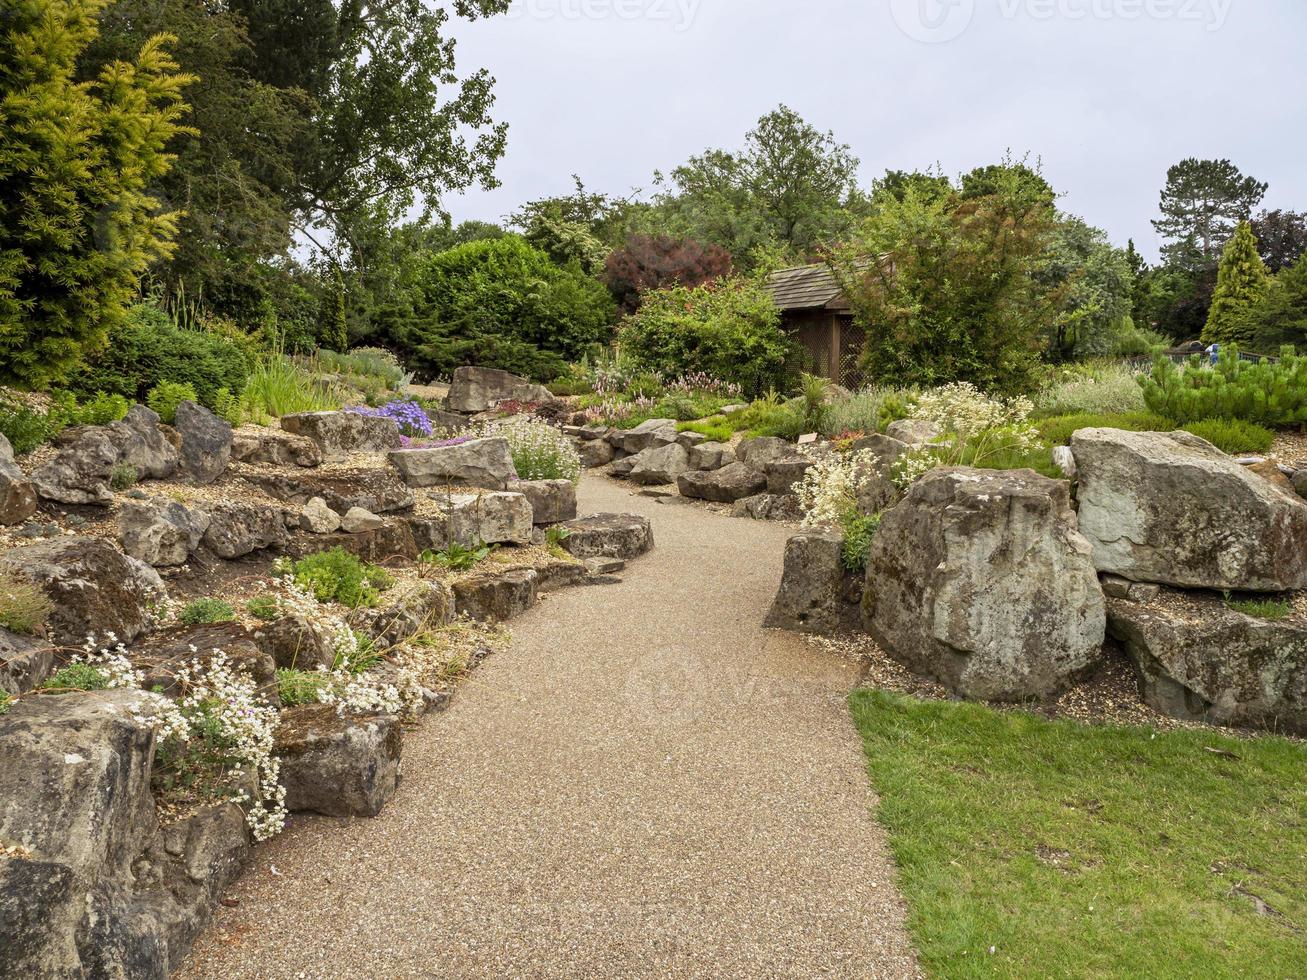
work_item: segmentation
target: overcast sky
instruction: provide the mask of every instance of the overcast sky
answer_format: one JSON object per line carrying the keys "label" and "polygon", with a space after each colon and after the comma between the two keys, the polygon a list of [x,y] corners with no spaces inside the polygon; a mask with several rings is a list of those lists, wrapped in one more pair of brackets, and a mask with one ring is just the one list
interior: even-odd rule
{"label": "overcast sky", "polygon": [[1186,156],[1224,157],[1271,186],[1265,205],[1307,211],[1307,3],[1302,0],[515,0],[511,14],[474,23],[455,21],[460,70],[485,65],[498,80],[496,118],[510,123],[508,150],[497,171],[503,186],[447,200],[455,219],[498,220],[526,200],[569,191],[573,171],[592,189],[623,195],[709,146],[736,148],[758,117],[782,102],[853,147],[864,185],[887,169],[922,169],[937,162],[951,175],[999,159],[1006,149],[1038,156],[1065,209],[1105,228],[1121,246],[1131,236],[1150,258],[1158,247],[1151,225],[1168,166]]}

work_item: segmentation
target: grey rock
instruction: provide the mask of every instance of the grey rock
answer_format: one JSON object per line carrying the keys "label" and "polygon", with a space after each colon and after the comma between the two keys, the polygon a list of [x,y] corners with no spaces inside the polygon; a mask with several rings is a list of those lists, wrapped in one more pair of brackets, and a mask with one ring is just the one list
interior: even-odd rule
{"label": "grey rock", "polygon": [[364,415],[357,412],[336,411],[294,414],[283,417],[280,422],[282,429],[294,435],[304,436],[315,442],[326,458],[336,458],[353,453],[392,451],[402,446],[398,425],[393,419]]}
{"label": "grey rock", "polygon": [[502,370],[469,366],[458,368],[454,373],[444,407],[449,411],[470,414],[482,413],[492,409],[502,402],[511,401],[533,404],[549,403],[556,400],[547,388]]}
{"label": "grey rock", "polygon": [[802,519],[802,511],[797,498],[794,494],[778,494],[764,493],[736,501],[732,510],[732,517],[769,521],[785,521],[796,522]]}
{"label": "grey rock", "polygon": [[616,451],[614,447],[604,438],[591,440],[582,440],[577,446],[581,461],[582,467],[586,469],[595,469],[606,465],[613,461]]}
{"label": "grey rock", "polygon": [[283,710],[274,738],[274,754],[281,762],[281,783],[286,789],[286,807],[292,812],[312,812],[335,817],[372,817],[379,814],[397,789],[402,746],[402,728],[398,718],[382,715],[341,717],[331,705],[306,705]]}
{"label": "grey rock", "polygon": [[307,473],[283,473],[257,474],[251,477],[254,483],[274,498],[296,506],[303,506],[317,496],[333,510],[342,515],[357,506],[378,514],[410,510],[416,501],[413,491],[391,469],[379,468]]}
{"label": "grey rock", "polygon": [[577,487],[571,480],[541,480],[539,481],[519,481],[511,484],[512,490],[525,496],[531,505],[534,524],[539,525],[555,524],[574,519],[577,515]]}
{"label": "grey rock", "polygon": [[299,523],[300,528],[313,534],[329,534],[338,531],[341,526],[341,518],[339,514],[328,506],[324,499],[320,497],[313,497],[304,507],[300,514]]}
{"label": "grey rock", "polygon": [[1105,597],[1124,599],[1128,598],[1132,584],[1129,580],[1113,575],[1105,575],[1100,578]]}
{"label": "grey rock", "polygon": [[233,460],[244,463],[309,468],[320,466],[323,461],[322,451],[314,441],[304,436],[294,435],[283,430],[259,426],[244,426],[233,431],[231,455]]}
{"label": "grey rock", "polygon": [[386,525],[384,519],[361,507],[352,507],[341,518],[340,529],[346,533],[351,534],[363,533],[376,530]]}
{"label": "grey rock", "polygon": [[584,564],[590,575],[603,576],[617,574],[625,569],[626,565],[625,560],[600,557],[592,557],[584,560]]}
{"label": "grey rock", "polygon": [[361,608],[351,613],[348,618],[350,626],[385,648],[399,645],[424,632],[437,630],[453,621],[455,610],[455,599],[452,589],[443,582],[424,580],[415,583],[398,595],[393,594],[396,590],[386,593],[386,604],[379,608]]}
{"label": "grey rock", "polygon": [[291,613],[263,626],[254,632],[252,639],[262,653],[271,658],[277,668],[313,671],[319,668],[332,669],[336,659],[335,640],[331,634],[304,616]]}
{"label": "grey rock", "polygon": [[199,545],[211,521],[209,514],[201,509],[194,509],[174,501],[155,500],[147,502],[132,501],[124,504],[118,514],[119,539],[125,553],[155,567],[175,566],[185,564]]}
{"label": "grey rock", "polygon": [[585,564],[575,561],[553,560],[532,569],[536,575],[536,588],[538,594],[550,593],[566,588],[587,584],[590,574]]}
{"label": "grey rock", "polygon": [[563,548],[574,557],[581,559],[602,557],[628,561],[647,553],[654,545],[652,526],[647,517],[628,514],[596,514],[562,524],[568,533],[561,543]]}
{"label": "grey rock", "polygon": [[32,480],[40,497],[67,504],[110,505],[114,499],[109,485],[115,468],[125,466],[133,467],[139,479],[166,479],[177,471],[180,458],[178,449],[162,430],[158,415],[143,405],[134,405],[124,419],[105,426],[76,427],[63,433],[56,442],[59,451],[53,460],[33,472]]}
{"label": "grey rock", "polygon": [[859,603],[861,587],[858,577],[847,570],[842,561],[842,536],[839,532],[812,529],[804,531],[790,538],[786,546],[781,585],[764,624],[768,628],[827,635],[856,630],[860,622]]}
{"label": "grey rock", "polygon": [[1012,701],[1051,696],[1065,689],[1099,658],[1105,631],[1104,600],[1088,542],[1078,533],[1067,482],[1047,479],[1028,470],[998,471],[947,468],[933,471],[915,483],[901,502],[885,513],[869,552],[863,606],[865,626],[888,653],[912,669],[936,678],[956,694],[972,698]]}
{"label": "grey rock", "polygon": [[1291,480],[1293,486],[1296,492],[1302,497],[1307,498],[1307,468],[1297,470]]}
{"label": "grey rock", "polygon": [[423,448],[397,451],[389,455],[390,462],[398,471],[409,487],[432,487],[436,486],[477,487],[502,491],[517,476],[507,440],[496,437],[475,440],[452,446]]}
{"label": "grey rock", "polygon": [[708,441],[706,436],[700,433],[692,431],[687,431],[678,433],[677,440],[678,444],[689,450]]}
{"label": "grey rock", "polygon": [[637,457],[633,456],[627,456],[625,457],[616,459],[609,468],[609,475],[617,479],[626,479],[636,464]]}
{"label": "grey rock", "polygon": [[54,672],[54,646],[43,639],[19,635],[8,630],[0,628],[0,691],[13,695],[23,694],[39,687]]}
{"label": "grey rock", "polygon": [[291,541],[286,548],[287,553],[298,558],[306,555],[339,547],[367,562],[381,564],[397,560],[414,560],[420,555],[409,521],[402,519],[391,519],[375,529],[357,533],[338,532],[333,534],[315,535]]}
{"label": "grey rock", "polygon": [[1300,735],[1307,734],[1307,626],[1297,621],[1272,622],[1247,616],[1214,601],[1201,617],[1186,616],[1175,611],[1114,598],[1107,601],[1109,631],[1135,663],[1142,696],[1149,705],[1173,717],[1222,724],[1264,728]]}
{"label": "grey rock", "polygon": [[1080,530],[1092,544],[1097,568],[1132,580],[1198,588],[1279,591],[1307,588],[1307,501],[1239,465],[1207,441],[1186,433],[1125,432],[1111,429],[1083,429],[1073,435],[1072,446],[1079,472]]}
{"label": "grey rock", "polygon": [[767,476],[760,469],[743,462],[735,462],[714,471],[689,472],[680,476],[677,483],[680,493],[685,497],[725,503],[730,503],[762,493],[768,488]]}
{"label": "grey rock", "polygon": [[12,446],[4,435],[0,432],[0,525],[10,525],[19,524],[31,517],[35,513],[37,506],[37,497],[35,485],[27,479],[15,461]]}
{"label": "grey rock", "polygon": [[506,544],[527,545],[532,542],[533,512],[528,497],[520,492],[444,493],[434,492],[430,495],[440,510],[439,517],[422,519],[430,522],[439,521],[440,525],[430,524],[431,543],[424,546],[442,550],[454,543],[469,548],[485,544]]}
{"label": "grey rock", "polygon": [[938,438],[942,434],[939,426],[932,422],[916,419],[905,419],[889,423],[884,434],[889,437],[912,446],[926,444]]}
{"label": "grey rock", "polygon": [[764,470],[767,464],[773,461],[789,457],[795,453],[795,444],[776,437],[759,437],[742,441],[735,450],[738,461],[760,471]]}
{"label": "grey rock", "polygon": [[635,483],[649,486],[670,484],[675,482],[677,477],[689,470],[689,462],[687,450],[679,443],[672,443],[661,447],[646,449],[634,457],[634,462],[628,474],[629,479]]}
{"label": "grey rock", "polygon": [[233,434],[231,425],[192,401],[183,401],[177,407],[174,427],[181,438],[180,457],[181,470],[193,481],[200,484],[212,484],[226,469],[231,457]]}
{"label": "grey rock", "polygon": [[790,494],[797,483],[801,482],[807,472],[815,463],[811,458],[796,453],[769,462],[763,467],[767,478],[768,492],[774,495]]}
{"label": "grey rock", "polygon": [[457,613],[482,622],[506,622],[526,611],[535,604],[538,588],[538,575],[532,569],[511,569],[503,572],[491,572],[475,574],[455,582],[453,588]]}
{"label": "grey rock", "polygon": [[678,437],[676,420],[667,419],[651,419],[629,430],[616,430],[621,449],[630,454],[637,454],[651,448],[659,448],[675,443]]}
{"label": "grey rock", "polygon": [[231,667],[250,676],[268,703],[279,705],[275,660],[264,650],[256,636],[236,621],[190,626],[177,626],[149,634],[132,647],[131,661],[144,675],[142,689],[152,691],[157,690],[174,699],[179,698],[183,692],[178,673],[209,665],[220,650]]}
{"label": "grey rock", "polygon": [[218,557],[231,560],[268,548],[282,548],[289,538],[281,511],[263,506],[231,502],[215,504],[208,507],[209,525],[204,534],[203,544]]}
{"label": "grey rock", "polygon": [[703,442],[689,449],[688,457],[690,469],[705,471],[717,470],[736,461],[735,453],[728,444],[715,442]]}
{"label": "grey rock", "polygon": [[137,404],[130,409],[124,419],[109,424],[104,430],[117,451],[117,465],[133,467],[140,479],[167,479],[177,472],[180,462],[180,453],[173,434],[165,431],[158,415],[146,406]]}
{"label": "grey rock", "polygon": [[0,563],[25,576],[43,590],[55,606],[48,624],[51,639],[60,645],[80,648],[91,633],[102,639],[111,631],[124,643],[131,643],[147,626],[149,605],[166,596],[161,580],[149,567],[124,555],[102,538],[62,536],[11,550],[0,559]]}

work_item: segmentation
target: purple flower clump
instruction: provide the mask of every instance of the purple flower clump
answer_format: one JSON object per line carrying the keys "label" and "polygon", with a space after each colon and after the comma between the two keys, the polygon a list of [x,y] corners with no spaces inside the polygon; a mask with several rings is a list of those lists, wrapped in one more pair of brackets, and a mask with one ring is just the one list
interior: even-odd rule
{"label": "purple flower clump", "polygon": [[396,422],[403,437],[414,438],[432,435],[434,425],[417,402],[396,400],[374,409],[361,406],[348,409],[356,413],[373,417],[389,418]]}

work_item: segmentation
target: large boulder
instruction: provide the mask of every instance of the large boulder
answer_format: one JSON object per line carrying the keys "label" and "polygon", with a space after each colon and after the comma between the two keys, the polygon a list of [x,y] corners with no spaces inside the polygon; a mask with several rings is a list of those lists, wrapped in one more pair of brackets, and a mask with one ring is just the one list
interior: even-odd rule
{"label": "large boulder", "polygon": [[110,482],[117,467],[130,468],[138,479],[165,479],[176,473],[180,459],[178,447],[160,425],[160,417],[144,405],[134,405],[123,419],[104,426],[73,427],[62,434],[56,442],[59,451],[53,460],[33,472],[32,479],[41,497],[65,504],[90,504],[106,506],[114,502]]}
{"label": "large boulder", "polygon": [[732,509],[732,517],[764,521],[797,522],[803,519],[802,509],[797,496],[793,493],[779,494],[764,493],[736,501]]}
{"label": "large boulder", "polygon": [[814,464],[814,460],[797,452],[784,457],[770,461],[763,468],[767,478],[768,492],[775,495],[780,495],[792,493],[795,485],[803,480],[807,472]]}
{"label": "large boulder", "polygon": [[671,419],[650,419],[629,430],[615,430],[611,438],[615,440],[618,447],[628,454],[634,455],[652,448],[660,448],[677,442],[678,434],[676,421]]}
{"label": "large boulder", "polygon": [[689,471],[689,461],[687,449],[676,442],[661,447],[646,449],[634,457],[634,462],[628,474],[628,478],[635,483],[648,486],[664,485],[674,483],[679,476]]}
{"label": "large boulder", "polygon": [[155,567],[175,566],[185,564],[200,543],[211,522],[211,518],[206,511],[169,500],[150,500],[126,502],[118,513],[119,539],[125,553]]}
{"label": "large boulder", "polygon": [[292,434],[307,437],[317,444],[325,457],[338,458],[352,453],[385,452],[401,447],[401,435],[397,423],[393,419],[347,411],[332,411],[295,414],[282,417],[280,422],[282,429]]}
{"label": "large boulder", "polygon": [[144,673],[143,689],[163,693],[172,698],[179,698],[183,693],[179,675],[182,671],[192,672],[198,667],[208,667],[220,650],[232,668],[249,676],[256,684],[260,693],[271,703],[279,704],[275,662],[251,632],[235,621],[208,624],[176,626],[149,634],[132,648],[132,664]]}
{"label": "large boulder", "polygon": [[1072,447],[1079,476],[1080,529],[1092,545],[1097,568],[1136,581],[1197,588],[1278,591],[1307,588],[1307,501],[1251,472],[1205,440],[1187,433],[1128,432],[1112,429],[1084,429],[1073,434]]}
{"label": "large boulder", "polygon": [[286,503],[301,507],[318,497],[337,514],[346,514],[351,508],[359,507],[377,514],[409,510],[416,504],[414,492],[388,468],[323,471],[310,473],[262,473],[251,477],[253,482],[271,496]]}
{"label": "large boulder", "polygon": [[809,529],[792,537],[787,541],[781,585],[764,624],[769,628],[828,635],[857,629],[860,622],[858,603],[861,593],[859,577],[846,569],[842,559],[843,536],[836,531]]}
{"label": "large boulder", "polygon": [[1019,700],[1051,696],[1063,690],[1099,658],[1105,632],[1104,600],[1087,541],[1078,533],[1067,482],[1048,479],[1028,470],[1001,471],[949,468],[932,471],[914,484],[903,501],[885,513],[869,552],[863,606],[865,626],[887,652],[919,673],[930,675],[964,697],[998,700]]}
{"label": "large boulder", "polygon": [[395,518],[387,521],[380,526],[370,530],[354,533],[340,532],[332,534],[311,535],[290,542],[286,549],[287,553],[298,558],[306,555],[339,547],[367,562],[379,564],[399,559],[411,561],[416,559],[420,552],[408,520]]}
{"label": "large boulder", "polygon": [[688,453],[689,467],[693,470],[717,470],[736,461],[735,453],[728,444],[717,442],[703,442],[689,448]]}
{"label": "large boulder", "polygon": [[1135,663],[1142,696],[1155,709],[1180,719],[1265,728],[1307,736],[1307,625],[1297,620],[1275,622],[1252,617],[1230,609],[1214,598],[1195,604],[1176,596],[1177,601],[1148,605],[1124,599],[1107,599],[1109,632]]}
{"label": "large boulder", "polygon": [[409,487],[433,487],[438,486],[469,487],[502,490],[517,477],[507,439],[494,437],[466,441],[450,445],[404,450],[390,453],[389,460]]}
{"label": "large boulder", "polygon": [[603,438],[592,440],[581,440],[577,446],[583,469],[595,469],[607,465],[613,461],[617,450],[610,442]]}
{"label": "large boulder", "polygon": [[512,484],[512,490],[525,496],[532,507],[533,523],[537,525],[548,525],[575,519],[577,515],[577,491],[576,484],[569,480],[518,481]]}
{"label": "large boulder", "polygon": [[211,484],[225,471],[231,457],[233,434],[232,426],[205,408],[187,399],[177,406],[174,427],[180,437],[181,470],[194,482],[200,484]]}
{"label": "large boulder", "polygon": [[714,471],[699,471],[682,474],[677,481],[679,492],[686,497],[724,503],[730,503],[762,493],[768,489],[768,478],[761,469],[743,462],[735,462]]}
{"label": "large boulder", "polygon": [[54,646],[45,640],[28,636],[22,636],[0,627],[0,692],[17,695],[36,689],[54,672]]}
{"label": "large boulder", "polygon": [[231,459],[244,463],[277,466],[318,467],[323,461],[322,451],[314,441],[304,436],[295,435],[279,429],[250,425],[234,430],[232,438]]}
{"label": "large boulder", "polygon": [[306,705],[283,710],[274,737],[274,754],[280,761],[280,778],[286,792],[285,806],[292,812],[312,812],[335,817],[372,817],[378,815],[397,789],[402,745],[402,727],[398,718],[384,715],[342,716],[330,705]]}
{"label": "large boulder", "polygon": [[465,366],[457,369],[454,373],[444,407],[450,412],[473,414],[485,412],[506,401],[534,404],[553,402],[555,398],[547,388],[502,370],[488,368]]}
{"label": "large boulder", "polygon": [[27,479],[15,461],[12,446],[4,434],[0,432],[0,525],[12,525],[24,522],[35,513],[37,506],[36,488],[32,482]]}
{"label": "large boulder", "polygon": [[453,585],[457,613],[482,622],[506,622],[529,610],[536,602],[538,590],[538,575],[533,569],[510,569],[505,571],[478,573],[457,581]]}
{"label": "large boulder", "polygon": [[876,514],[893,504],[902,495],[893,481],[893,469],[900,456],[911,448],[908,444],[885,435],[874,434],[858,440],[853,444],[850,451],[863,457],[870,464],[861,469],[856,492],[859,512],[864,515]]}
{"label": "large boulder", "polygon": [[533,512],[528,497],[522,493],[496,492],[479,493],[431,494],[438,512],[434,517],[414,519],[416,538],[419,528],[425,528],[423,546],[442,551],[454,543],[471,549],[482,544],[506,544],[527,545],[531,543],[533,526]]}
{"label": "large boulder", "polygon": [[229,560],[241,557],[268,548],[281,548],[286,544],[288,537],[284,516],[277,508],[234,502],[224,502],[208,506],[209,525],[204,533],[203,544],[218,557]]}
{"label": "large boulder", "polygon": [[764,470],[768,463],[792,456],[795,452],[795,444],[777,437],[758,437],[742,441],[735,450],[737,460],[757,470]]}
{"label": "large boulder", "polygon": [[652,526],[647,517],[629,514],[598,514],[577,519],[560,525],[568,533],[561,543],[563,548],[578,559],[603,558],[630,560],[647,553],[654,545]]}
{"label": "large boulder", "polygon": [[422,580],[398,595],[387,593],[385,606],[378,608],[361,608],[351,613],[348,621],[350,626],[384,648],[399,645],[424,632],[437,630],[453,621],[455,609],[454,592],[443,582]]}
{"label": "large boulder", "polygon": [[145,564],[127,557],[102,538],[65,536],[8,551],[0,562],[32,581],[45,592],[55,606],[48,622],[52,640],[60,645],[80,648],[91,634],[102,640],[111,632],[123,643],[130,643],[148,626],[150,605],[166,597],[160,578]]}
{"label": "large boulder", "polygon": [[292,613],[264,625],[252,634],[251,639],[261,653],[271,659],[276,668],[312,671],[322,668],[329,670],[334,667],[337,657],[337,638],[328,630],[302,614]]}

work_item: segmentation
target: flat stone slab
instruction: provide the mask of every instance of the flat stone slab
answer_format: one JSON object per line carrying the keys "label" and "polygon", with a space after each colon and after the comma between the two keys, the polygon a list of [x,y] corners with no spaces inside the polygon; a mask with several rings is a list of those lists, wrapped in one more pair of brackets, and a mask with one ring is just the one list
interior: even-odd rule
{"label": "flat stone slab", "polygon": [[400,474],[409,487],[469,487],[503,490],[517,477],[507,440],[500,438],[486,438],[445,446],[427,447],[391,452],[389,462]]}
{"label": "flat stone slab", "polygon": [[625,561],[639,557],[653,548],[654,540],[651,522],[643,516],[627,514],[597,514],[561,524],[568,534],[562,541],[563,548],[576,558],[611,558]]}

